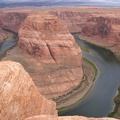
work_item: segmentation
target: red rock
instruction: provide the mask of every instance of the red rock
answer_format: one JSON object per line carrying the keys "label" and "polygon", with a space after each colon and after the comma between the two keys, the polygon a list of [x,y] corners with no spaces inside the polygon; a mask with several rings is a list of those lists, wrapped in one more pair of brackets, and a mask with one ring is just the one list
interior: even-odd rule
{"label": "red rock", "polygon": [[75,42],[74,38],[73,37],[69,32],[68,30],[58,18],[53,16],[54,15],[45,14],[33,13],[35,14],[30,14],[21,25],[19,32],[19,38],[18,47],[20,48],[15,48],[9,52],[9,56],[8,54],[5,60],[11,60],[19,62],[24,66],[26,70],[30,75],[38,88],[41,94],[48,98],[55,98],[59,96],[63,95],[71,91],[81,83],[83,74],[82,67],[82,58],[81,51]]}
{"label": "red rock", "polygon": [[30,12],[17,12],[17,11],[15,12],[11,11],[13,12],[9,11],[11,12],[7,11],[8,12],[1,11],[0,14],[0,28],[2,28],[14,31],[14,32],[18,32],[18,30],[20,26],[21,22],[22,23],[29,13]]}
{"label": "red rock", "polygon": [[64,7],[63,9],[55,10],[49,12],[54,15],[59,17],[67,26],[70,31],[73,32],[79,32],[81,33],[80,38],[97,45],[105,47],[115,53],[120,54],[120,19],[119,15],[120,16],[119,12],[120,8],[114,8],[96,7],[74,7],[76,8],[70,7]]}
{"label": "red rock", "polygon": [[35,85],[30,77],[28,73],[26,73],[22,66],[18,63],[9,61],[4,61],[6,62],[0,62],[0,120],[22,120],[26,118],[31,116],[43,114],[50,115],[56,115],[56,106],[54,102],[49,100],[48,100],[41,95],[40,94]]}

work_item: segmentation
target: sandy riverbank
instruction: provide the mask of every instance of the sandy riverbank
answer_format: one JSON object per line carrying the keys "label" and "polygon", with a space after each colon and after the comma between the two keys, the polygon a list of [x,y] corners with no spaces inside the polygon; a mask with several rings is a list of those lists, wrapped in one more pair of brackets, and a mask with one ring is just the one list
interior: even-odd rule
{"label": "sandy riverbank", "polygon": [[85,97],[89,92],[90,94],[90,91],[94,83],[94,81],[97,75],[98,71],[97,70],[96,72],[97,68],[95,70],[95,65],[93,63],[86,59],[83,60],[83,65],[84,75],[82,83],[76,88],[67,94],[58,98],[59,99],[53,100],[55,101],[57,105],[57,109],[60,111],[62,111],[66,110],[70,108],[74,105],[78,105],[76,104],[78,103],[85,98]]}

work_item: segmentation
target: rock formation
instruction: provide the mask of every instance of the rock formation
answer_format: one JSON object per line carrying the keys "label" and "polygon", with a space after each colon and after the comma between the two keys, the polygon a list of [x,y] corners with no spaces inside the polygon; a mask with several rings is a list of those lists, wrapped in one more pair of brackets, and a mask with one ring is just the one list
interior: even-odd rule
{"label": "rock formation", "polygon": [[86,17],[89,16],[89,13],[85,12],[87,13],[78,12],[80,11],[75,11],[71,9],[69,10],[64,10],[64,9],[60,11],[50,11],[50,15],[51,14],[56,16],[64,22],[64,25],[65,23],[70,32],[80,32],[83,24],[86,20]]}
{"label": "rock formation", "polygon": [[23,65],[26,70],[30,75],[38,88],[41,94],[48,98],[55,98],[62,95],[66,94],[71,91],[81,83],[83,74],[82,67],[82,58],[81,51],[75,42],[74,38],[63,24],[58,18],[52,15],[39,13],[36,13],[28,15],[24,22],[22,23],[18,34],[19,34],[19,38],[18,47],[11,50],[7,56],[4,60],[11,60],[19,62]]}
{"label": "rock formation", "polygon": [[[102,15],[98,16],[99,15],[94,15],[89,18],[88,18],[84,24],[84,26],[81,31],[81,38],[88,40],[88,41],[101,46],[108,47],[110,47],[107,49],[109,49],[113,52],[119,54],[120,54],[119,47],[120,49],[120,31],[119,33],[120,27],[119,22],[120,18],[115,18],[107,16]],[[85,37],[87,38],[84,38]]]}
{"label": "rock formation", "polygon": [[28,73],[26,73],[22,66],[18,63],[9,61],[4,61],[6,62],[0,62],[0,120],[23,120],[28,117],[36,115],[44,114],[49,115],[56,115],[57,113],[55,103],[52,101],[48,100],[41,95],[40,94],[35,85],[30,77]]}
{"label": "rock formation", "polygon": [[59,117],[57,116],[57,112],[55,109],[55,103],[43,97],[38,91],[35,85],[30,77],[28,73],[26,73],[22,66],[18,63],[10,61],[3,61],[5,62],[0,62],[0,103],[0,120],[115,120],[117,119],[107,118],[88,118],[80,116],[75,116]]}
{"label": "rock formation", "polygon": [[[81,60],[81,52],[78,46],[77,46],[73,37],[69,32],[66,27],[62,24],[58,18],[48,14],[33,14],[29,15],[22,25],[19,31],[19,39],[18,46],[29,54],[33,56],[38,58],[39,60],[44,59],[48,62],[46,63],[53,63],[55,62],[63,64],[69,64],[69,59],[72,65],[73,64],[79,65],[81,63],[77,60]],[[74,61],[70,60],[74,55]]]}
{"label": "rock formation", "polygon": [[119,15],[120,16],[119,12],[120,8],[116,8],[92,7],[78,7],[74,8],[70,7],[72,8],[65,8],[61,10],[56,10],[50,11],[50,14],[52,14],[59,17],[67,26],[70,31],[73,32],[79,32],[81,33],[80,38],[88,41],[100,46],[106,47],[108,49],[117,54],[120,54],[120,50],[119,52],[120,46],[120,19]]}
{"label": "rock formation", "polygon": [[109,18],[101,17],[92,17],[88,19],[87,22],[82,29],[82,31],[81,31],[83,35],[89,36],[93,36],[98,35],[102,38],[110,34],[112,30],[111,23],[110,19]]}
{"label": "rock formation", "polygon": [[29,13],[30,12],[19,12],[15,11],[17,12],[11,11],[10,12],[8,11],[4,12],[6,11],[0,11],[0,28],[8,29],[14,31],[14,32],[18,32],[18,30],[20,26],[21,22],[22,23]]}

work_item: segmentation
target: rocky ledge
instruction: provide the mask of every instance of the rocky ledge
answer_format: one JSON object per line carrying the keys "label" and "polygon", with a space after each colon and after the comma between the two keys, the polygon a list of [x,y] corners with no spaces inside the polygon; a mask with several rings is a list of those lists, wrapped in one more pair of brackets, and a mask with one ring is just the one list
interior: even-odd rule
{"label": "rocky ledge", "polygon": [[26,73],[22,66],[18,63],[9,61],[4,61],[6,62],[0,62],[0,120],[22,120],[28,117],[36,115],[44,114],[48,115],[48,114],[52,115],[56,115],[57,114],[56,107],[55,103],[49,100],[48,100],[41,95],[36,87],[28,73]]}

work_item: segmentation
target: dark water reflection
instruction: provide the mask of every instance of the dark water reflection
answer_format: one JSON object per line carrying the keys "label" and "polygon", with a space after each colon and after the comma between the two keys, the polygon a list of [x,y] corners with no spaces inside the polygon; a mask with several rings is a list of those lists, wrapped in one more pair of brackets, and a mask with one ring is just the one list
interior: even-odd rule
{"label": "dark water reflection", "polygon": [[0,46],[0,58],[1,60],[4,55],[5,57],[6,52],[10,49],[17,44],[18,38],[16,36],[10,40],[6,41],[2,44]]}
{"label": "dark water reflection", "polygon": [[77,43],[85,46],[89,49],[90,53],[85,53],[87,52],[82,51],[83,57],[85,57],[90,60],[97,66],[99,70],[99,74],[97,78],[91,91],[90,92],[82,102],[76,105],[71,109],[67,111],[59,113],[59,115],[82,115],[90,117],[104,117],[108,115],[112,110],[114,106],[114,104],[113,100],[116,94],[118,88],[120,84],[120,64],[113,54],[107,50],[99,47],[97,47],[86,42],[82,41],[77,38],[75,38]]}

